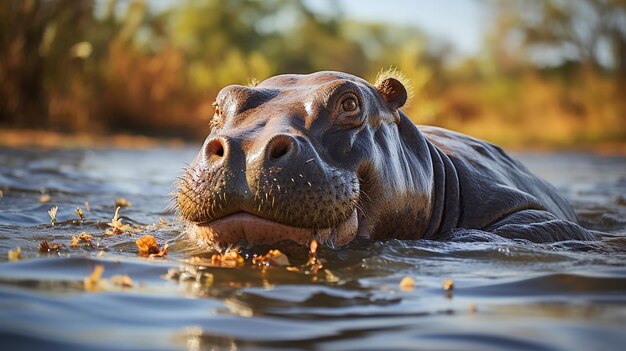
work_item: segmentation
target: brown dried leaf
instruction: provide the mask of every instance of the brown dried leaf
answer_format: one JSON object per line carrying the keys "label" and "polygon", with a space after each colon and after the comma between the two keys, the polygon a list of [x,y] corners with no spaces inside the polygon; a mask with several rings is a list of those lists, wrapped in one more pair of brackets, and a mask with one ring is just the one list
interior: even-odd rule
{"label": "brown dried leaf", "polygon": [[145,256],[158,253],[161,251],[157,244],[156,239],[151,235],[144,235],[136,240],[136,244],[139,250],[139,254]]}
{"label": "brown dried leaf", "polygon": [[317,252],[318,244],[316,240],[312,240],[310,244],[309,258],[305,266],[310,267],[310,269],[311,273],[316,274],[319,270],[323,268],[323,265],[321,261],[317,257]]}
{"label": "brown dried leaf", "polygon": [[340,280],[339,277],[338,277],[329,270],[327,269],[324,270],[324,271],[326,275],[326,281],[332,283],[337,282]]}
{"label": "brown dried leaf", "polygon": [[285,254],[278,250],[271,250],[265,255],[261,255],[253,258],[252,262],[255,264],[265,266],[275,265],[278,266],[289,266],[289,259]]}
{"label": "brown dried leaf", "polygon": [[223,254],[214,254],[211,258],[211,262],[213,266],[224,267],[230,267],[230,268],[238,266],[243,265],[244,261],[243,257],[239,253],[237,250],[231,250]]}
{"label": "brown dried leaf", "polygon": [[128,288],[133,287],[133,282],[131,278],[127,275],[114,275],[109,278],[109,279],[113,285],[120,286],[118,287]]}
{"label": "brown dried leaf", "polygon": [[102,265],[95,265],[94,269],[90,275],[84,278],[84,289],[88,291],[96,291],[100,288],[101,278],[104,271],[104,266]]}
{"label": "brown dried leaf", "polygon": [[316,240],[314,239],[313,239],[310,244],[310,253],[314,255],[315,255],[317,250],[318,244]]}
{"label": "brown dried leaf", "polygon": [[93,247],[93,241],[92,243],[93,236],[85,232],[81,232],[80,234],[76,236],[72,236],[72,240],[70,244],[70,247],[77,247],[79,243],[83,242],[87,243],[87,246],[92,247]]}
{"label": "brown dried leaf", "polygon": [[8,257],[9,261],[16,261],[22,259],[21,248],[17,246],[15,250],[9,250],[8,253]]}
{"label": "brown dried leaf", "polygon": [[412,277],[406,276],[400,281],[399,286],[401,290],[406,292],[408,291],[412,291],[415,287],[415,281]]}
{"label": "brown dried leaf", "polygon": [[124,198],[115,198],[115,206],[118,207],[128,207],[132,206],[132,203],[128,201]]}
{"label": "brown dried leaf", "polygon": [[454,284],[453,280],[449,279],[447,279],[443,281],[443,287],[444,291],[449,291],[453,290],[454,286]]}
{"label": "brown dried leaf", "polygon": [[63,244],[55,243],[52,244],[45,240],[40,242],[39,247],[39,251],[43,253],[47,252],[56,251],[58,252],[64,245]]}
{"label": "brown dried leaf", "polygon": [[167,255],[168,247],[169,249],[169,244],[165,244],[162,249],[159,250],[159,252],[152,254],[149,255],[149,258],[160,257],[166,256]]}

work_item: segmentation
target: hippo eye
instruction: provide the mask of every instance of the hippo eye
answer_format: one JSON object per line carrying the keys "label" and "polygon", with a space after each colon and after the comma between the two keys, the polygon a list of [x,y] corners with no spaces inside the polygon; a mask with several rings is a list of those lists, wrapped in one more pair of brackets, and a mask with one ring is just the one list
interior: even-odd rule
{"label": "hippo eye", "polygon": [[358,105],[356,99],[353,98],[353,97],[349,97],[343,100],[341,105],[344,111],[349,112],[354,111],[357,109]]}
{"label": "hippo eye", "polygon": [[363,122],[363,116],[360,112],[360,108],[359,99],[355,93],[349,92],[342,95],[337,101],[336,109],[338,110],[337,123],[344,126],[351,127],[355,127],[361,125]]}

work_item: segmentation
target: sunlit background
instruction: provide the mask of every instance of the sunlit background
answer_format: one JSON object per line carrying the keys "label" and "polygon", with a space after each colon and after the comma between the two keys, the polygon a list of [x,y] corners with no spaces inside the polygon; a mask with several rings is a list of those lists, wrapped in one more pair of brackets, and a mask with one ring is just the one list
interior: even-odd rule
{"label": "sunlit background", "polygon": [[584,147],[626,142],[626,0],[481,1],[477,0],[421,1],[385,0],[303,1],[282,0],[264,1],[135,1],[11,0],[0,2],[0,129],[38,129],[68,133],[109,134],[121,133],[199,139],[207,134],[214,96],[224,85],[246,83],[282,73],[306,73],[321,70],[345,71],[372,80],[381,69],[395,66],[410,78],[415,94],[404,110],[416,123],[443,126],[508,146]]}

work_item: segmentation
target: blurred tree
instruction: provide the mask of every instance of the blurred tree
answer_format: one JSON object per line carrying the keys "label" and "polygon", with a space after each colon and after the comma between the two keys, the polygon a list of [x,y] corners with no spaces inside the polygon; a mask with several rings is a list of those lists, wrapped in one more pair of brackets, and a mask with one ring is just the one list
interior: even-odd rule
{"label": "blurred tree", "polygon": [[[506,19],[507,23],[499,28],[503,30],[502,38],[506,40],[518,40],[519,44],[527,46],[531,59],[540,64],[558,65],[566,61],[578,61],[589,69],[612,68],[623,74],[626,70],[626,0],[554,0],[532,1],[517,0],[513,1],[496,1],[497,18]],[[502,43],[501,47],[507,48],[506,43]]]}
{"label": "blurred tree", "polygon": [[36,0],[14,1],[0,2],[0,97],[0,123],[11,126],[49,127],[49,122],[46,101],[50,91],[56,89],[63,90],[69,88],[63,81],[63,76],[67,73],[61,62],[73,59],[85,53],[85,48],[75,47],[76,44],[82,41],[82,34],[90,22],[93,5],[91,1],[76,2],[69,0],[37,1]]}
{"label": "blurred tree", "polygon": [[360,22],[345,18],[336,2],[327,1],[327,12],[312,12],[306,0],[205,0],[173,2],[164,8],[142,0],[83,0],[8,0],[0,2],[0,127],[39,128],[75,132],[129,132],[158,135],[202,137],[206,135],[212,100],[220,88],[232,83],[245,84],[254,78],[261,80],[278,73],[306,73],[319,70],[338,70],[356,74],[372,81],[380,70],[394,65],[410,79],[414,96],[403,109],[416,121],[452,128],[505,144],[544,141],[551,143],[591,142],[626,139],[625,123],[626,100],[622,98],[626,80],[626,3],[622,0],[594,0],[492,1],[484,3],[493,9],[494,25],[485,38],[485,50],[475,57],[453,61],[454,47],[412,26]]}

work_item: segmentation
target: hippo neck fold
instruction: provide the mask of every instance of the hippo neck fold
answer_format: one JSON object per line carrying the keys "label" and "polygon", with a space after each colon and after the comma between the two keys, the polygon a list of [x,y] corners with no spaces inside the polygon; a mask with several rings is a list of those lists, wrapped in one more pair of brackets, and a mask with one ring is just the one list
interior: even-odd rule
{"label": "hippo neck fold", "polygon": [[460,193],[458,176],[455,168],[449,157],[423,135],[415,124],[403,113],[399,112],[402,119],[399,127],[401,138],[406,152],[414,155],[410,158],[420,160],[410,165],[412,171],[408,174],[428,174],[431,187],[429,199],[430,199],[429,210],[426,218],[429,224],[421,231],[414,234],[416,239],[436,239],[443,233],[448,232],[457,226],[460,211],[459,204]]}

